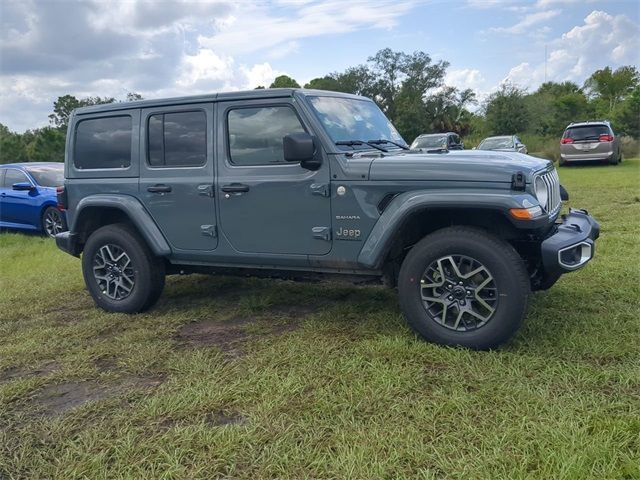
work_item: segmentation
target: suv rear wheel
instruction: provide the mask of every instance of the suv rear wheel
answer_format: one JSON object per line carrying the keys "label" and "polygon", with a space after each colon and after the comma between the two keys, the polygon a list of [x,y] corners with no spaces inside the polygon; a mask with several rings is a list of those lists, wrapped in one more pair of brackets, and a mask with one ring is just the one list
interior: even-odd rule
{"label": "suv rear wheel", "polygon": [[85,246],[82,259],[83,276],[87,287],[96,304],[104,310],[112,312],[135,313],[149,309],[157,300],[163,291],[165,280],[165,270],[163,261],[153,255],[145,243],[133,229],[125,224],[113,224],[102,227],[91,234]]}
{"label": "suv rear wheel", "polygon": [[409,325],[425,339],[440,344],[461,346],[482,350],[494,348],[510,339],[520,326],[525,315],[530,291],[528,275],[523,261],[511,245],[479,229],[468,227],[450,227],[428,235],[415,245],[408,254],[401,267],[398,282],[400,305]]}

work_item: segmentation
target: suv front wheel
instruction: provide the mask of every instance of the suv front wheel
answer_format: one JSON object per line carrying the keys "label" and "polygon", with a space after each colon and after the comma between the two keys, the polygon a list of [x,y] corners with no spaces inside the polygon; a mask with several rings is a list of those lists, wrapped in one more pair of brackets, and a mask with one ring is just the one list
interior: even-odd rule
{"label": "suv front wheel", "polygon": [[112,312],[135,313],[149,309],[157,300],[163,291],[165,280],[165,270],[163,261],[153,255],[145,243],[133,229],[125,224],[112,224],[100,228],[91,234],[85,246],[82,259],[83,276],[87,287],[96,304],[104,310]]}
{"label": "suv front wheel", "polygon": [[435,232],[425,237],[412,248],[402,264],[398,281],[399,299],[402,310],[410,326],[425,339],[439,344],[460,346],[483,350],[494,348],[509,340],[520,326],[525,315],[530,291],[528,275],[523,261],[511,245],[479,229],[468,227],[450,227]]}

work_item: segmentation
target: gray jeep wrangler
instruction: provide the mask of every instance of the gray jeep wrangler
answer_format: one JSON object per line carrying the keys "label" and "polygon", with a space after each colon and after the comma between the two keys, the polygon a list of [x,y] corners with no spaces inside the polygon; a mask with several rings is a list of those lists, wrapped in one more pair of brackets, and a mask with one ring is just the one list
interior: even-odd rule
{"label": "gray jeep wrangler", "polygon": [[152,307],[162,293],[166,274],[204,272],[298,279],[337,276],[360,282],[383,282],[398,289],[400,307],[412,328],[429,341],[480,349],[491,349],[510,339],[523,320],[530,291],[550,288],[562,274],[582,268],[592,257],[600,226],[586,211],[572,210],[557,223],[561,206],[561,186],[552,162],[513,152],[411,150],[376,104],[367,98],[332,92],[292,89],[273,89],[95,106],[77,109],[70,119],[66,146],[65,185],[58,193],[60,207],[67,209],[69,231],[56,236],[57,246],[75,256],[81,256],[85,283],[96,304],[107,311],[136,313]]}

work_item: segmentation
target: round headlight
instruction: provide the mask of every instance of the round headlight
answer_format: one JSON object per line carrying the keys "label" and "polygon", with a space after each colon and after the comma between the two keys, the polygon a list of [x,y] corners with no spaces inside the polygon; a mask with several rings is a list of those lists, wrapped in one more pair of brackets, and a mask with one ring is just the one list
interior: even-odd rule
{"label": "round headlight", "polygon": [[541,206],[546,209],[547,205],[548,198],[548,194],[546,185],[544,181],[541,177],[537,177],[535,181],[535,194]]}

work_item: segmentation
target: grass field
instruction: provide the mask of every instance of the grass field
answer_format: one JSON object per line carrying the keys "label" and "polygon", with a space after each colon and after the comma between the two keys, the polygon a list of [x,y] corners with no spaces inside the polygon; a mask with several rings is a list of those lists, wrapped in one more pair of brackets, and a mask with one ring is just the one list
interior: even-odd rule
{"label": "grass field", "polygon": [[438,347],[416,339],[404,324],[393,291],[328,284],[302,285],[288,282],[196,276],[171,278],[159,305],[147,314],[135,316],[108,314],[95,309],[82,283],[79,261],[57,250],[51,240],[18,234],[0,234],[0,478],[323,478],[586,479],[640,478],[640,160],[626,161],[620,167],[562,167],[559,175],[571,194],[570,206],[585,207],[603,224],[595,258],[585,270],[564,277],[552,290],[533,295],[528,319],[516,338],[502,350],[484,353]]}

